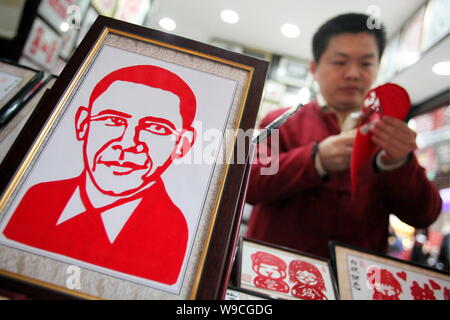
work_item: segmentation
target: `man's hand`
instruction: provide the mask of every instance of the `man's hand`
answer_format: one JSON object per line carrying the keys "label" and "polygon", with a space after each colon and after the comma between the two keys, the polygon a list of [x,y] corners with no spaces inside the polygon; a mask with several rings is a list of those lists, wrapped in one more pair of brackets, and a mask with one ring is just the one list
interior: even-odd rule
{"label": "man's hand", "polygon": [[383,150],[381,157],[382,162],[387,165],[390,165],[398,163],[404,160],[416,147],[416,133],[407,126],[407,124],[400,120],[389,116],[384,116],[383,118],[375,120],[371,125],[372,141]]}
{"label": "man's hand", "polygon": [[330,136],[318,144],[318,155],[323,167],[327,172],[340,171],[350,168],[352,149],[355,137],[355,132],[347,132],[336,135]]}

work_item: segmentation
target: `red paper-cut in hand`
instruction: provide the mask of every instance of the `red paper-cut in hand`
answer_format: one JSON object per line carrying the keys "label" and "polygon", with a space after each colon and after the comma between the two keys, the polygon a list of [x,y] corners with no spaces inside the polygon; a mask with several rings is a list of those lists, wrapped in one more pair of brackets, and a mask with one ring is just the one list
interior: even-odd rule
{"label": "red paper-cut in hand", "polygon": [[289,288],[288,284],[284,280],[286,273],[287,265],[285,261],[278,257],[269,253],[259,251],[251,255],[252,263],[252,269],[257,275],[254,280],[255,286],[261,288],[280,292],[285,293],[289,293]]}
{"label": "red paper-cut in hand", "polygon": [[352,194],[355,195],[357,184],[358,174],[361,168],[379,149],[371,139],[371,133],[368,129],[368,124],[373,121],[386,115],[403,120],[408,113],[411,105],[408,93],[401,87],[395,84],[387,83],[369,91],[364,99],[361,111],[361,116],[359,121],[352,154],[351,165],[351,178]]}

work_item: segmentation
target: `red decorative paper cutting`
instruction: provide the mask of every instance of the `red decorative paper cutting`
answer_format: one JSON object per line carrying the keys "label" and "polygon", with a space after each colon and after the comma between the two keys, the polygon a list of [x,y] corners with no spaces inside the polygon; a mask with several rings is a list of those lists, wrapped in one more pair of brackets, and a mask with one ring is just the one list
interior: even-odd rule
{"label": "red decorative paper cutting", "polygon": [[93,89],[87,106],[79,106],[74,118],[76,138],[82,143],[83,172],[79,175],[69,179],[39,183],[28,189],[3,232],[8,239],[36,248],[51,252],[115,271],[170,285],[177,282],[185,257],[189,233],[187,221],[183,213],[175,204],[166,190],[161,176],[174,160],[184,156],[195,142],[195,129],[191,127],[196,111],[196,98],[194,92],[182,78],[167,69],[150,65],[136,65],[115,70],[100,79]]}

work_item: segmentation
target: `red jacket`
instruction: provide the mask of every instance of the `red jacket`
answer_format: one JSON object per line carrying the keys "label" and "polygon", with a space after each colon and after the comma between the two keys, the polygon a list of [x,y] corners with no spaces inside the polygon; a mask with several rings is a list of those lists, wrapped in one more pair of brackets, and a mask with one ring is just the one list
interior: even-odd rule
{"label": "red jacket", "polygon": [[3,233],[9,239],[37,248],[131,275],[171,285],[177,282],[184,258],[188,239],[188,228],[184,216],[168,196],[162,181],[156,183],[142,193],[142,200],[136,208],[113,243],[109,242],[100,214],[101,210],[93,208],[86,199],[82,201],[88,209],[84,212],[58,225],[57,222],[62,212],[76,188],[80,187],[83,199],[83,175],[76,178],[65,180],[41,183],[30,188],[15,211]]}
{"label": "red jacket", "polygon": [[[280,139],[279,172],[274,175],[260,175],[261,164],[254,164],[251,170],[247,196],[247,202],[254,205],[246,236],[322,256],[328,256],[328,241],[334,240],[365,249],[386,253],[387,246],[389,214],[393,213],[406,223],[417,228],[427,228],[439,215],[442,201],[436,188],[426,177],[424,169],[420,167],[414,155],[400,168],[387,172],[375,172],[372,160],[362,168],[356,195],[352,200],[350,185],[350,170],[328,174],[328,179],[323,180],[318,174],[314,165],[313,156],[314,145],[329,136],[339,134],[340,130],[336,116],[332,113],[323,111],[315,101],[306,105],[282,126],[279,132]],[[278,110],[271,113],[262,121],[261,126],[265,126],[286,110]]]}

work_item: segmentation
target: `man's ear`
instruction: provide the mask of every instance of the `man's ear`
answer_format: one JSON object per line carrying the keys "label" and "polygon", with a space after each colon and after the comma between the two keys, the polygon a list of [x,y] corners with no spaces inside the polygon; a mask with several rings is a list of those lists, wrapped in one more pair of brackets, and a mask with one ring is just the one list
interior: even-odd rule
{"label": "man's ear", "polygon": [[181,134],[178,140],[173,153],[174,158],[180,158],[186,155],[188,152],[192,147],[195,141],[196,135],[196,131],[193,127],[188,129],[184,129]]}
{"label": "man's ear", "polygon": [[81,106],[80,106],[77,111],[75,117],[75,126],[77,139],[81,141],[85,139],[88,130],[89,120],[89,113],[88,108]]}

